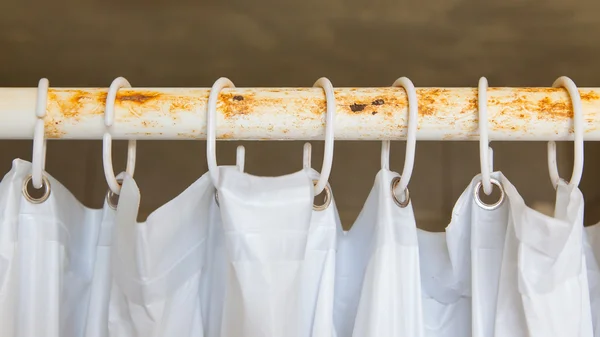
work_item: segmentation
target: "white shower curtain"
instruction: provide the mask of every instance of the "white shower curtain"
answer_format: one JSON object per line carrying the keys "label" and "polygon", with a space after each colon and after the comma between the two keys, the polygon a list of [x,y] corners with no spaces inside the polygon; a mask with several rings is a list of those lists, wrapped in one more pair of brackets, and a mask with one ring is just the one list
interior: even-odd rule
{"label": "white shower curtain", "polygon": [[342,231],[332,192],[326,208],[313,207],[314,183],[320,177],[316,171],[306,169],[280,177],[260,177],[241,172],[237,167],[221,166],[217,186],[206,173],[178,196],[151,214],[145,222],[137,222],[141,194],[133,177],[124,173],[118,208],[90,209],[80,204],[67,189],[45,172],[51,193],[48,199],[37,204],[26,198],[21,190],[31,171],[31,163],[16,159],[0,183],[0,337],[166,336],[327,337],[399,336],[414,337],[502,336],[579,337],[600,336],[600,224],[583,230],[583,196],[576,186],[559,183],[554,218],[528,208],[514,186],[499,171],[492,174],[504,191],[504,201],[493,209],[483,208],[474,198],[481,178],[478,174],[457,201],[445,232],[431,233],[418,229],[411,204],[425,201],[414,199],[405,208],[395,202],[391,186],[398,174],[382,168],[359,216],[350,231]]}

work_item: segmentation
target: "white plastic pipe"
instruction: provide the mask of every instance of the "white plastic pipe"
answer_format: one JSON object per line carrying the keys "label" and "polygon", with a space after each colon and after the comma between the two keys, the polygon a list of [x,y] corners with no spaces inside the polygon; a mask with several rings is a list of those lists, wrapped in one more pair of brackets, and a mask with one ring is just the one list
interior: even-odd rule
{"label": "white plastic pipe", "polygon": [[[217,139],[230,140],[308,140],[323,139],[325,128],[325,96],[322,88],[236,88],[222,90],[217,106]],[[122,88],[116,97],[114,125],[108,130],[115,139],[206,139],[206,110],[209,88]],[[488,88],[489,140],[573,140],[573,113],[570,99],[565,89],[557,88]],[[402,88],[383,87],[379,88],[335,88],[337,107],[335,121],[335,139],[340,140],[400,140],[406,138],[407,120],[407,96]],[[477,88],[417,88],[419,115],[417,138],[421,140],[478,140]],[[50,88],[45,118],[45,134],[48,139],[101,139],[105,131],[104,110],[108,88]],[[37,88],[0,88],[0,139],[32,139],[36,117],[35,111]],[[600,140],[600,88],[579,88],[582,100],[586,140]]]}

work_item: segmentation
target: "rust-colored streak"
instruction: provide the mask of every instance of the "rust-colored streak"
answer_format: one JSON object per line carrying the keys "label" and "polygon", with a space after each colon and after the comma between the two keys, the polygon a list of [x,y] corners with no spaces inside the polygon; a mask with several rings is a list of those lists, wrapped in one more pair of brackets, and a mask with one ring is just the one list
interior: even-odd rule
{"label": "rust-colored streak", "polygon": [[62,123],[61,121],[57,121],[51,118],[46,117],[45,120],[45,125],[44,129],[45,133],[45,137],[48,139],[59,139],[66,135],[66,132],[62,130],[61,125],[62,127]]}
{"label": "rust-colored streak", "polygon": [[538,110],[542,118],[554,119],[559,118],[557,119],[573,118],[573,113],[571,103],[569,100],[567,103],[560,101],[558,102],[550,100],[551,99],[547,97],[543,97],[538,103]]}
{"label": "rust-colored streak", "polygon": [[189,111],[193,109],[194,103],[189,101],[190,100],[182,99],[173,99],[170,104],[169,111],[172,112],[179,110]]}
{"label": "rust-colored streak", "polygon": [[[161,99],[163,95],[157,92],[147,91],[137,91],[133,92],[121,91],[117,93],[115,100],[115,106],[120,106],[126,108],[130,115],[129,117],[140,118],[145,111],[155,111],[164,112],[161,108]],[[147,123],[142,123],[143,126],[147,127],[151,126]]]}
{"label": "rust-colored streak", "polygon": [[118,93],[115,100],[115,104],[132,103],[142,105],[147,103],[151,101],[155,101],[160,99],[162,95],[157,92],[132,92],[130,93],[126,92]]}
{"label": "rust-colored streak", "polygon": [[146,113],[157,113],[169,117],[174,121],[178,121],[181,112],[187,112],[194,111],[198,105],[206,101],[202,98],[191,96],[178,96],[173,94],[150,91],[132,91],[122,90],[117,94],[114,105],[124,109],[130,114],[126,118],[140,118]]}
{"label": "rust-colored streak", "polygon": [[468,103],[463,109],[462,108],[460,113],[463,114],[467,113],[471,113],[474,111],[478,111],[478,98],[476,97],[474,98],[469,99]]}
{"label": "rust-colored streak", "polygon": [[419,111],[419,114],[425,116],[430,116],[434,115],[442,109],[439,108],[448,105],[447,97],[448,93],[448,89],[434,88],[424,88],[417,91]]}
{"label": "rust-colored streak", "polygon": [[87,91],[74,89],[70,90],[62,90],[50,89],[48,92],[48,106],[47,111],[51,110],[54,112],[53,106],[58,108],[58,114],[63,118],[75,119],[78,122],[83,113],[90,115],[97,114],[103,114],[107,93],[103,92],[98,93]]}
{"label": "rust-colored streak", "polygon": [[[557,92],[564,89],[559,88],[547,87],[522,87],[524,88],[519,88],[519,92],[524,93],[542,93],[551,94]],[[490,88],[487,90],[492,90],[503,89],[503,88]]]}
{"label": "rust-colored streak", "polygon": [[587,91],[589,92],[580,93],[581,99],[584,101],[592,101],[600,99],[600,96],[593,91]]}
{"label": "rust-colored streak", "polygon": [[375,100],[370,104],[375,105],[381,105],[385,104],[385,101],[382,99],[377,99]]}
{"label": "rust-colored streak", "polygon": [[[221,93],[218,98],[217,105],[218,110],[223,112],[225,118],[232,118],[237,116],[244,115],[251,113],[256,110],[258,103],[255,98],[255,95],[247,93],[243,95],[236,95],[229,93]],[[275,104],[279,103],[280,105],[284,104],[280,98],[277,102],[269,102],[269,104]],[[267,100],[262,100],[261,104],[265,104]]]}

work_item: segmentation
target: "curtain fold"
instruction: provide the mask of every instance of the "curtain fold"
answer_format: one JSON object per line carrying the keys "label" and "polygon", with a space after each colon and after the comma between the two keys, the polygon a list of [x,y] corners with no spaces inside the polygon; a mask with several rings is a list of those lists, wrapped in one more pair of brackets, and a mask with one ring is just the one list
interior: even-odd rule
{"label": "curtain fold", "polygon": [[413,199],[405,208],[395,202],[391,184],[399,175],[386,169],[379,170],[360,213],[351,229],[343,232],[331,186],[327,185],[330,200],[321,208],[315,207],[314,183],[320,174],[310,168],[278,177],[261,177],[241,172],[234,166],[219,166],[219,179],[215,185],[207,172],[173,199],[156,210],[143,222],[137,221],[142,194],[134,178],[125,172],[116,210],[107,201],[101,209],[85,208],[61,183],[46,173],[51,193],[46,201],[34,203],[23,194],[23,186],[31,172],[31,164],[17,158],[0,183],[0,337],[159,337],[163,336],[254,337],[357,337],[369,336],[414,337],[600,336],[600,224],[583,228],[584,201],[580,190],[561,181],[557,188],[554,216],[544,215],[527,206],[515,187],[500,171],[491,174],[505,193],[499,207],[482,208],[475,198],[482,176],[476,175],[455,203],[446,231],[437,233],[422,231],[412,205],[426,200]]}

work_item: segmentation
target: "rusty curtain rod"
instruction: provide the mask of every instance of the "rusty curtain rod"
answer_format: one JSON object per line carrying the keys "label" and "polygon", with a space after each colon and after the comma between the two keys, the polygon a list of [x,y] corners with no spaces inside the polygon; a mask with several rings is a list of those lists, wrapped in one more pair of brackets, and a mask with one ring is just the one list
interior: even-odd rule
{"label": "rusty curtain rod", "polygon": [[[323,140],[326,105],[324,91],[319,88],[237,88],[222,90],[217,106],[217,140]],[[183,140],[206,138],[206,107],[210,88],[124,88],[119,90],[115,103],[114,125],[108,129],[114,139],[156,139]],[[573,112],[567,90],[560,88],[488,88],[489,140],[573,140]],[[406,138],[407,116],[407,97],[403,88],[382,87],[378,88],[335,88],[337,107],[335,121],[335,140],[402,140]],[[418,140],[478,140],[477,88],[417,88],[419,118],[417,136]],[[103,119],[107,88],[49,88],[45,119],[45,136],[49,139],[101,139],[106,130]],[[35,111],[37,88],[0,88],[0,139],[32,139],[36,116]],[[586,140],[600,140],[600,88],[579,88],[582,100]]]}

